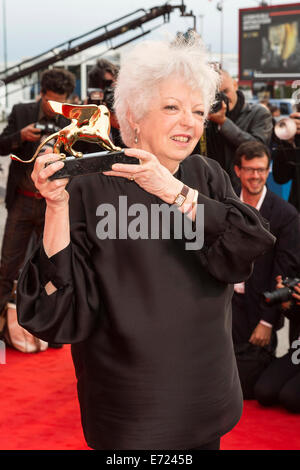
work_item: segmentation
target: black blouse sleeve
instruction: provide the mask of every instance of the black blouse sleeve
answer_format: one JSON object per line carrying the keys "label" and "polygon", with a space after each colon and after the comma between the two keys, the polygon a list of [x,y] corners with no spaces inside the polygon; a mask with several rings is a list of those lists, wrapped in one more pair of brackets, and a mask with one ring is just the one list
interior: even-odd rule
{"label": "black blouse sleeve", "polygon": [[[195,250],[195,254],[202,266],[206,268],[213,277],[225,283],[237,283],[245,281],[252,274],[254,260],[273,247],[276,239],[269,231],[269,225],[266,220],[262,218],[258,211],[252,207],[240,201],[233,189],[228,175],[217,162],[209,161],[210,170],[208,177],[211,196],[199,192],[198,203],[204,207],[204,244],[200,250]],[[196,232],[195,223],[191,231]],[[192,239],[192,232],[187,236]]]}
{"label": "black blouse sleeve", "polygon": [[[18,320],[21,325],[30,332],[43,340],[54,343],[74,343],[82,341],[90,335],[101,316],[101,301],[93,268],[91,263],[90,246],[86,233],[86,223],[80,195],[80,189],[76,187],[76,191],[72,191],[73,204],[76,208],[76,216],[71,225],[71,243],[65,248],[50,258],[47,257],[42,244],[38,247],[23,269],[18,281],[17,294],[17,304]],[[58,290],[48,296],[44,288],[48,281],[52,282]]]}

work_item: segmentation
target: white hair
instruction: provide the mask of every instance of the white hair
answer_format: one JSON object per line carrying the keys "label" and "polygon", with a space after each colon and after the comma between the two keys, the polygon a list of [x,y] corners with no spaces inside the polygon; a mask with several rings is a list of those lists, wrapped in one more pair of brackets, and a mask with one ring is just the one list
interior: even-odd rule
{"label": "white hair", "polygon": [[160,83],[171,76],[179,76],[193,89],[199,89],[203,95],[205,118],[213,102],[220,79],[220,75],[207,60],[207,55],[202,41],[194,36],[188,41],[178,38],[174,41],[144,41],[135,46],[122,60],[115,91],[115,110],[120,127],[123,142],[128,146],[132,146],[134,137],[134,131],[128,121],[128,113],[129,111],[137,123],[149,110],[151,100],[158,92]]}

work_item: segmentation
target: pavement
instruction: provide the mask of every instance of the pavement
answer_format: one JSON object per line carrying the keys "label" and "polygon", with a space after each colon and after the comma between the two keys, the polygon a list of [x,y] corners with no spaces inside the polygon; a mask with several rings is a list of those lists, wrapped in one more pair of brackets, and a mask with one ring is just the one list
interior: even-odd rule
{"label": "pavement", "polygon": [[[0,157],[0,163],[2,167],[2,171],[0,173],[0,242],[2,246],[2,241],[7,211],[6,210],[4,202],[6,183],[8,174],[8,170],[10,162],[9,156]],[[278,339],[277,356],[279,357],[283,355],[287,352],[289,343],[288,336],[288,327],[289,321],[285,318],[285,323],[283,328],[278,332]],[[6,124],[5,122],[0,122],[0,134],[4,128]]]}

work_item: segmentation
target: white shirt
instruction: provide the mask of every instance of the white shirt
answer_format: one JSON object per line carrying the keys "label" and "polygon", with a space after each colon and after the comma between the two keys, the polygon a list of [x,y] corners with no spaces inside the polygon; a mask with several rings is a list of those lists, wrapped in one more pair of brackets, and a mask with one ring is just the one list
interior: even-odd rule
{"label": "white shirt", "polygon": [[[245,292],[245,284],[246,283],[242,282],[234,285],[234,291],[240,294],[244,294]],[[259,211],[263,203],[264,199],[266,195],[267,189],[265,185],[264,187],[261,196],[255,208]],[[243,202],[244,202],[243,195],[243,191],[242,189],[240,196],[240,200]]]}

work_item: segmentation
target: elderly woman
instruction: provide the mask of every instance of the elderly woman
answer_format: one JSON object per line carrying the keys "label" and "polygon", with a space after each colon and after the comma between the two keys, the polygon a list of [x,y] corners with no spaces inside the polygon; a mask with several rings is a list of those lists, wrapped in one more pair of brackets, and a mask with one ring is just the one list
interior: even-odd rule
{"label": "elderly woman", "polygon": [[[66,188],[67,180],[51,181],[47,178],[64,165],[60,161],[44,168],[45,161],[57,159],[57,155],[42,155],[36,162],[32,177],[47,204],[43,241],[25,267],[19,281],[18,312],[21,325],[47,342],[72,343],[72,354],[78,381],[78,392],[85,438],[90,447],[96,449],[218,449],[220,437],[232,429],[242,414],[242,397],[231,340],[231,300],[234,283],[243,281],[251,274],[253,260],[272,246],[274,241],[257,212],[244,204],[235,196],[228,177],[216,162],[191,153],[200,137],[218,84],[218,75],[206,62],[205,52],[196,40],[187,44],[159,42],[140,43],[124,59],[118,79],[115,106],[127,155],[138,158],[141,164],[115,164],[110,172],[74,178]],[[152,208],[161,206],[174,210],[174,220],[179,213],[183,223],[169,227],[169,235],[160,225],[146,235],[145,228],[152,220]],[[191,221],[187,231],[178,230]],[[192,234],[199,242],[190,243]],[[141,214],[136,221],[137,207]],[[201,230],[205,238],[198,236]]]}

